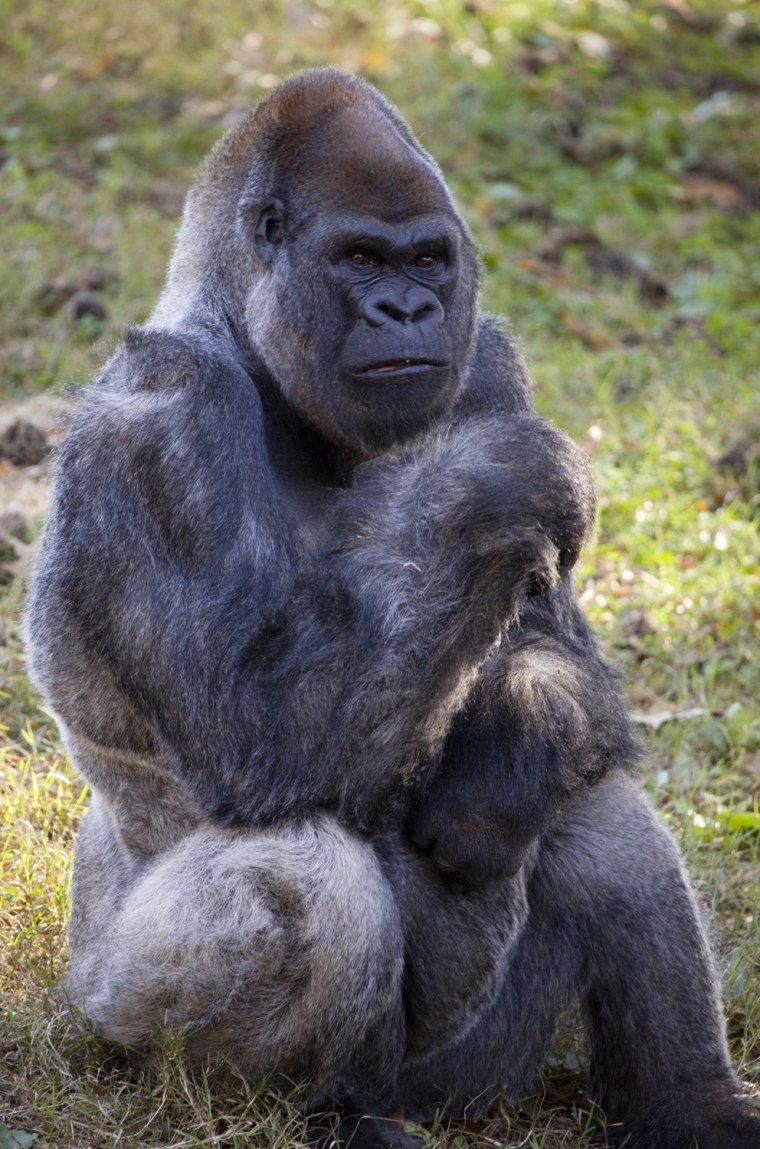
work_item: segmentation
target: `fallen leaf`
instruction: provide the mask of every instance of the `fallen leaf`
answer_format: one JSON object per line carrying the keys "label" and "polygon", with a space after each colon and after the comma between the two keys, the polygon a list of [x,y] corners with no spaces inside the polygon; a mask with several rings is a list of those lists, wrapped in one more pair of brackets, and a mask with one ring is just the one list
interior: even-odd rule
{"label": "fallen leaf", "polygon": [[4,1125],[0,1124],[0,1149],[28,1149],[37,1138],[37,1134],[11,1129]]}
{"label": "fallen leaf", "polygon": [[605,329],[601,323],[596,322],[589,324],[582,322],[565,310],[560,317],[563,325],[567,331],[579,338],[582,343],[594,351],[610,350],[618,346],[618,341]]}
{"label": "fallen leaf", "polygon": [[634,722],[657,730],[666,723],[672,721],[689,721],[706,715],[710,712],[704,708],[692,708],[680,711],[666,710],[648,713],[634,712],[632,716]]}
{"label": "fallen leaf", "polygon": [[744,195],[740,187],[735,184],[720,180],[704,177],[689,179],[686,184],[674,190],[674,198],[679,201],[691,204],[706,200],[712,203],[719,209],[726,210],[742,205],[744,201]]}

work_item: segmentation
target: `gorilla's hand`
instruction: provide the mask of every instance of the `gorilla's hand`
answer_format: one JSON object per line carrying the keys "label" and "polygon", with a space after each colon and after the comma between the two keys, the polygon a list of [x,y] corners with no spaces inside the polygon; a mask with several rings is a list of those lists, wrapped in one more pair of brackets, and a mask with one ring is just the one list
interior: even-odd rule
{"label": "gorilla's hand", "polygon": [[503,714],[495,713],[486,718],[472,706],[457,716],[443,748],[441,759],[424,791],[418,797],[406,826],[410,840],[450,882],[470,888],[513,877],[532,854],[531,846],[549,826],[560,804],[562,785],[556,757],[547,743],[534,733],[533,741],[517,736],[513,742],[503,740]]}
{"label": "gorilla's hand", "polygon": [[515,876],[531,852],[531,845],[538,838],[539,826],[518,826],[510,809],[485,793],[472,793],[468,779],[459,779],[460,785],[450,780],[435,784],[416,806],[407,825],[407,833],[412,843],[423,853],[446,880],[460,887],[475,889],[495,880],[505,880]]}
{"label": "gorilla's hand", "polygon": [[[474,418],[424,437],[409,447],[379,457],[357,469],[354,488],[341,503],[331,531],[342,570],[355,558],[364,570],[354,578],[363,586],[403,573],[403,579],[414,582],[414,603],[404,603],[404,616],[419,609],[430,616],[423,629],[438,635],[443,649],[460,630],[478,636],[475,645],[495,640],[500,625],[516,618],[526,600],[551,590],[573,566],[593,526],[595,499],[589,463],[578,447],[564,434],[534,415],[498,415]],[[395,592],[386,585],[383,596],[389,601]],[[433,622],[437,603],[443,614]],[[470,657],[464,646],[459,663]]]}
{"label": "gorilla's hand", "polygon": [[595,500],[589,462],[580,450],[567,436],[536,416],[513,415],[475,419],[454,429],[438,443],[438,453],[424,468],[417,503],[420,520],[441,533],[449,554],[461,554],[464,542],[489,582],[494,576],[499,584],[505,575],[514,590],[519,580],[528,594],[545,593],[573,567],[593,525]]}
{"label": "gorilla's hand", "polygon": [[471,502],[468,511],[469,525],[474,532],[478,548],[486,556],[512,540],[516,530],[530,537],[531,531],[543,532],[557,547],[558,572],[561,578],[574,565],[592,527],[595,513],[595,498],[589,463],[582,452],[564,433],[537,417],[521,415],[472,422],[463,435],[463,456],[473,460]]}

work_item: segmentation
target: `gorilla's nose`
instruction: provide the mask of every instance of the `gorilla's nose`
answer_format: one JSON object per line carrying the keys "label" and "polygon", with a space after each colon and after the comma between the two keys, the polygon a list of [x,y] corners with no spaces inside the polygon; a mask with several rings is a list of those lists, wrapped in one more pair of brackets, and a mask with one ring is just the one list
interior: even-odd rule
{"label": "gorilla's nose", "polygon": [[373,326],[383,326],[389,323],[408,324],[425,324],[432,321],[438,322],[442,314],[442,308],[435,294],[424,287],[396,288],[388,284],[371,292],[365,297],[362,310],[366,320]]}

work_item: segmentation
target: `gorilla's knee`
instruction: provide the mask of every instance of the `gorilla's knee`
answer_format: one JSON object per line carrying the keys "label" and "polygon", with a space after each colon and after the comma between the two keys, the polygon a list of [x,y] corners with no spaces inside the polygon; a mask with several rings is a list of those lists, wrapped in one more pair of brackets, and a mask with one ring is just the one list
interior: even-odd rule
{"label": "gorilla's knee", "polygon": [[153,866],[129,893],[103,942],[97,966],[84,954],[81,965],[73,960],[69,986],[82,1007],[103,1036],[129,1047],[145,1045],[161,1028],[185,1032],[189,1051],[196,1057],[222,1054],[254,1077],[276,1069],[294,1079],[307,1079],[318,1047],[322,1087],[362,1045],[363,1037],[384,1016],[399,1015],[403,943],[395,903],[371,849],[325,817],[301,825],[265,832],[202,830],[192,835]]}

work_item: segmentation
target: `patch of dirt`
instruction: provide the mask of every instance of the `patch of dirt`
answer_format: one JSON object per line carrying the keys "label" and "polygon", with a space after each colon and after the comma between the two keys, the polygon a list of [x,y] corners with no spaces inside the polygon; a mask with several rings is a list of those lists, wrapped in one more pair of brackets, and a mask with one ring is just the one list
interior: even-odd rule
{"label": "patch of dirt", "polygon": [[[40,461],[31,465],[16,465],[11,458],[0,455],[0,531],[5,545],[0,553],[0,583],[9,581],[14,577],[26,578],[31,570],[36,550],[37,526],[46,513],[50,489],[51,457],[49,453]],[[47,446],[54,447],[65,437],[67,416],[72,406],[71,401],[55,395],[46,393],[27,399],[0,404],[0,439],[17,426],[34,428],[36,436],[43,436]],[[28,543],[23,539],[32,529],[35,534],[35,541]]]}

